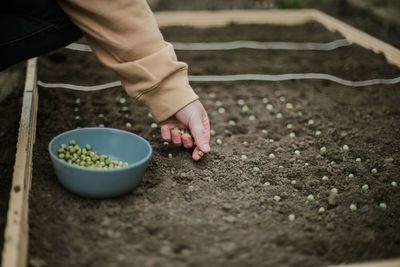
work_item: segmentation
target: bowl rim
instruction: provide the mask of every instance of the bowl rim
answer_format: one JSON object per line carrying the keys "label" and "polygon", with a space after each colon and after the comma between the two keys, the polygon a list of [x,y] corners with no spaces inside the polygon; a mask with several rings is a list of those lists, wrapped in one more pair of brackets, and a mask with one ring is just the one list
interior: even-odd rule
{"label": "bowl rim", "polygon": [[[152,155],[153,150],[149,142],[144,138],[138,135],[128,131],[120,129],[107,127],[82,127],[82,128],[65,131],[53,137],[49,143],[48,148],[49,153],[52,159],[56,160],[59,163],[67,167],[72,168],[79,170],[91,172],[116,172],[129,170],[141,165],[149,160]],[[52,152],[51,148],[55,141],[55,140],[60,138],[73,132],[78,132],[84,130],[88,130],[92,131],[101,130],[105,130],[115,132],[123,132],[121,133],[132,135],[137,137],[144,142],[149,149],[148,155],[142,159],[125,167],[119,168],[106,169],[98,168],[90,168],[77,165],[70,164],[60,159]]]}

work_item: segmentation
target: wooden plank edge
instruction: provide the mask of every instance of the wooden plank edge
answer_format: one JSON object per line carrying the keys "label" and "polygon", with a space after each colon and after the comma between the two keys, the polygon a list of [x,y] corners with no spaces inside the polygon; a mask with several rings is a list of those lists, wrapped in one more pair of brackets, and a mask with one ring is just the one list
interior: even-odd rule
{"label": "wooden plank edge", "polygon": [[396,258],[394,259],[390,259],[379,261],[371,261],[363,263],[341,264],[342,265],[327,266],[330,267],[399,267],[400,265],[400,258]]}
{"label": "wooden plank edge", "polygon": [[36,115],[38,102],[38,98],[36,82],[36,58],[28,61],[28,65],[24,91],[20,125],[18,135],[17,149],[12,180],[12,185],[10,193],[9,206],[7,216],[7,223],[5,228],[4,243],[2,254],[2,267],[22,267],[27,265],[28,241],[29,241],[28,228],[29,193],[32,175],[32,153],[35,136],[36,126]]}
{"label": "wooden plank edge", "polygon": [[172,11],[156,12],[154,13],[159,26],[161,27],[170,26],[186,26],[199,27],[222,26],[232,23],[251,24],[262,24],[293,25],[302,24],[308,21],[313,20],[314,12],[312,9],[293,10],[288,9],[282,10],[275,9],[271,10],[229,10],[207,11]]}
{"label": "wooden plank edge", "polygon": [[376,53],[383,53],[389,63],[400,67],[400,50],[376,38],[341,21],[333,17],[322,12],[317,10],[311,11],[313,17],[315,21],[320,23],[328,29],[332,31],[337,31],[341,33],[345,38],[367,49],[372,50]]}

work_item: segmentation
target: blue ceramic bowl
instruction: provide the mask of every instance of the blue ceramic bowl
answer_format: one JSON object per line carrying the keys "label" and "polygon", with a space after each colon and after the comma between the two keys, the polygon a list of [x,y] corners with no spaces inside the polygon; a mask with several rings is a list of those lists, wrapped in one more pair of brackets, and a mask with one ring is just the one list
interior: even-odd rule
{"label": "blue ceramic bowl", "polygon": [[[127,193],[136,187],[140,182],[143,176],[148,162],[152,154],[152,148],[148,142],[143,138],[127,131],[110,128],[81,128],[65,132],[53,138],[49,144],[49,152],[56,175],[61,184],[71,191],[82,196],[92,198],[109,198],[118,196]],[[129,166],[121,168],[105,169],[87,168],[66,163],[58,158],[58,150],[62,144],[68,144],[70,140],[75,140],[80,147],[90,144],[93,150],[106,155],[111,159],[120,161],[127,162]]]}

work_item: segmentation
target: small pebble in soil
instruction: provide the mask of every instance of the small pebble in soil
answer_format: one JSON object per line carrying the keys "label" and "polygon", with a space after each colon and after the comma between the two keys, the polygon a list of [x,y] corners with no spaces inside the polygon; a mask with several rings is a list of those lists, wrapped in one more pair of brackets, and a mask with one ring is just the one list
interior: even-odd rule
{"label": "small pebble in soil", "polygon": [[172,159],[173,157],[173,156],[170,152],[168,155],[168,158]]}
{"label": "small pebble in soil", "polygon": [[318,136],[319,136],[323,133],[321,131],[317,130],[316,132],[315,130],[315,135]]}
{"label": "small pebble in soil", "polygon": [[237,125],[235,124],[237,123],[233,120],[229,120],[228,123],[228,125],[233,126]]}
{"label": "small pebble in soil", "polygon": [[325,212],[325,208],[324,207],[320,207],[318,211],[319,214],[320,212],[320,214]]}
{"label": "small pebble in soil", "polygon": [[125,127],[130,128],[132,127],[132,124],[130,122],[126,122]]}
{"label": "small pebble in soil", "polygon": [[309,121],[308,119],[308,124],[311,125],[315,124],[314,123],[314,120],[310,119]]}
{"label": "small pebble in soil", "polygon": [[296,180],[292,180],[291,183],[293,185],[297,184],[296,183]]}
{"label": "small pebble in soil", "polygon": [[333,188],[332,187],[331,192],[337,194],[335,193],[339,193],[338,192],[337,188]]}
{"label": "small pebble in soil", "polygon": [[267,104],[265,107],[266,109],[271,111],[272,109],[273,111],[273,105],[271,104]]}
{"label": "small pebble in soil", "polygon": [[243,106],[245,103],[246,102],[242,99],[240,99],[237,101],[238,105]]}
{"label": "small pebble in soil", "polygon": [[215,98],[216,97],[216,93],[212,92],[211,92],[208,94],[210,98]]}
{"label": "small pebble in soil", "polygon": [[356,204],[352,204],[348,207],[353,211],[357,210],[357,208]]}
{"label": "small pebble in soil", "polygon": [[242,108],[243,113],[244,112],[248,112],[249,111],[249,107],[247,105],[243,105]]}
{"label": "small pebble in soil", "polygon": [[300,155],[301,153],[299,150],[295,150],[294,153],[296,155]]}
{"label": "small pebble in soil", "polygon": [[250,115],[248,119],[251,121],[255,121],[256,119],[256,117],[254,115]]}
{"label": "small pebble in soil", "polygon": [[268,182],[266,182],[263,184],[265,187],[269,187],[270,185],[270,183]]}
{"label": "small pebble in soil", "polygon": [[291,103],[286,103],[286,109],[290,109],[289,110],[293,109],[293,104]]}
{"label": "small pebble in soil", "polygon": [[357,162],[361,162],[361,158],[356,158],[355,161]]}
{"label": "small pebble in soil", "polygon": [[311,194],[310,193],[307,197],[307,199],[311,201],[315,199],[313,195]]}
{"label": "small pebble in soil", "polygon": [[372,168],[374,169],[371,169],[371,173],[374,174],[376,174],[378,172],[376,168]]}
{"label": "small pebble in soil", "polygon": [[253,171],[257,172],[260,171],[259,167],[255,166],[254,168],[253,166]]}
{"label": "small pebble in soil", "polygon": [[280,196],[277,196],[277,195],[273,197],[274,200],[278,202],[281,200]]}
{"label": "small pebble in soil", "polygon": [[281,113],[277,113],[276,116],[276,118],[280,119],[283,118],[283,114]]}
{"label": "small pebble in soil", "polygon": [[271,154],[270,153],[268,157],[270,158],[268,159],[275,159],[275,155],[272,153]]}
{"label": "small pebble in soil", "polygon": [[153,128],[153,129],[158,127],[157,123],[152,123],[150,127]]}
{"label": "small pebble in soil", "polygon": [[221,114],[224,114],[226,110],[224,109],[226,108],[221,107],[217,109],[219,110],[217,111]]}
{"label": "small pebble in soil", "polygon": [[349,146],[347,145],[343,145],[343,147],[342,147],[344,151],[348,151],[349,150]]}
{"label": "small pebble in soil", "polygon": [[217,139],[216,142],[216,144],[221,145],[222,144],[222,140],[221,139]]}
{"label": "small pebble in soil", "polygon": [[394,181],[392,181],[391,184],[393,187],[397,187],[398,185],[398,183]]}
{"label": "small pebble in soil", "polygon": [[289,135],[290,138],[295,138],[296,136],[297,135],[293,132],[292,131]]}
{"label": "small pebble in soil", "polygon": [[293,127],[293,125],[292,124],[288,124],[286,125],[287,129],[292,129]]}
{"label": "small pebble in soil", "polygon": [[348,176],[349,179],[350,177],[350,179],[354,178],[354,174],[350,173]]}
{"label": "small pebble in soil", "polygon": [[291,214],[288,216],[289,220],[290,221],[294,221],[295,219],[295,215],[293,214]]}
{"label": "small pebble in soil", "polygon": [[126,103],[126,98],[123,97],[119,99],[119,102],[122,104]]}
{"label": "small pebble in soil", "polygon": [[269,99],[264,97],[262,100],[262,101],[264,104],[269,102]]}
{"label": "small pebble in soil", "polygon": [[247,160],[247,156],[245,155],[241,155],[241,159],[243,160]]}
{"label": "small pebble in soil", "polygon": [[383,209],[386,209],[387,208],[387,204],[383,202],[379,204],[379,207]]}
{"label": "small pebble in soil", "polygon": [[81,103],[81,99],[80,98],[76,98],[75,103],[75,104],[79,105]]}
{"label": "small pebble in soil", "polygon": [[218,100],[215,102],[216,106],[221,106],[222,104],[222,102]]}
{"label": "small pebble in soil", "polygon": [[323,176],[322,179],[324,181],[328,181],[328,176]]}
{"label": "small pebble in soil", "polygon": [[370,187],[366,184],[365,184],[360,188],[364,191],[367,191],[369,188]]}
{"label": "small pebble in soil", "polygon": [[213,136],[217,135],[216,134],[216,131],[213,129],[210,130],[210,135]]}

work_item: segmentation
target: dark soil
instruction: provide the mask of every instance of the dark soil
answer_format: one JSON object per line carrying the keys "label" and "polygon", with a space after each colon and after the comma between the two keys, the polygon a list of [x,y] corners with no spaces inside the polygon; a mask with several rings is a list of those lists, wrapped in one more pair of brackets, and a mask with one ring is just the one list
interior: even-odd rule
{"label": "dark soil", "polygon": [[[88,93],[76,92],[60,89],[40,89],[40,98],[34,158],[33,182],[30,197],[30,217],[29,263],[33,266],[314,266],[385,259],[400,256],[400,190],[390,184],[393,180],[400,184],[400,96],[398,85],[352,88],[325,81],[243,82],[229,83],[192,83],[207,110],[216,136],[212,137],[212,152],[198,162],[191,161],[190,151],[163,144],[158,129],[150,128],[153,121],[142,104],[132,99],[127,100],[128,111],[123,111],[119,99],[128,95],[120,88]],[[132,193],[116,199],[100,200],[84,199],[66,191],[56,179],[47,151],[48,142],[56,135],[66,130],[99,124],[128,130],[147,138],[153,146],[154,153],[142,182]],[[252,73],[324,72],[348,79],[391,78],[399,76],[399,69],[387,63],[383,56],[356,46],[352,46],[329,52],[305,52],[237,50],[228,52],[178,52],[179,58],[190,65],[190,74],[212,75],[217,74]],[[274,27],[263,25],[232,26],[212,29],[166,28],[162,31],[168,41],[270,40],[279,41],[332,41],[341,37],[314,24],[301,27]],[[65,82],[86,85],[113,81],[117,79],[114,73],[101,66],[92,54],[60,50],[39,59],[39,79],[46,82]],[[274,107],[273,111],[266,110],[262,98],[267,98]],[[249,108],[245,113],[236,102],[242,98]],[[222,114],[217,112],[220,103],[227,111]],[[286,109],[287,102],[293,103],[294,109]],[[222,139],[223,145],[215,145],[216,138]],[[328,151],[325,155],[319,151],[324,145]],[[356,204],[359,209],[352,211],[349,204]],[[386,210],[379,207],[381,202],[388,204]],[[293,222],[287,218],[290,214],[297,216]],[[255,115],[257,121],[249,121],[249,115]],[[316,200],[307,200],[308,194],[313,194]],[[236,120],[236,126],[229,125],[228,120]],[[365,192],[361,188],[365,183],[370,187]],[[125,128],[126,122],[132,122],[132,128]],[[295,132],[296,138],[289,138],[289,132]],[[325,207],[325,213],[318,213],[319,207]],[[345,144],[350,147],[349,152],[342,149]],[[337,188],[338,194],[331,193],[331,188]],[[379,170],[375,175],[370,172],[372,168]],[[322,134],[316,137],[315,130],[320,130]],[[280,120],[275,116],[279,113],[284,115]],[[287,124],[292,124],[294,129],[287,129]],[[281,196],[278,203],[273,196]],[[173,153],[173,159],[168,158],[168,153]],[[74,103],[79,97],[82,104]],[[272,152],[276,159],[268,158]],[[326,174],[328,181],[321,180]]]}
{"label": "dark soil", "polygon": [[[9,198],[9,194],[11,186],[13,169],[14,165],[19,124],[22,101],[21,97],[23,92],[24,79],[19,79],[11,83],[7,83],[7,85],[12,86],[9,93],[5,99],[0,102],[0,145],[1,149],[0,158],[0,251],[2,251],[4,238],[4,232],[6,224]],[[24,72],[24,66],[19,64],[12,70],[18,73],[20,72]],[[1,77],[11,79],[19,77],[11,75],[7,77]],[[1,82],[2,89],[4,89],[5,84]]]}

